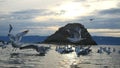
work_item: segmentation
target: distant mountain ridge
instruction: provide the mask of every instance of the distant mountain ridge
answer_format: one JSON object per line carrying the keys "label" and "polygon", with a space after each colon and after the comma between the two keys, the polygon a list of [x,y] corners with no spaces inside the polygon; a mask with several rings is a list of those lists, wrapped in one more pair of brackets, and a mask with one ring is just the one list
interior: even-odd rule
{"label": "distant mountain ridge", "polygon": [[95,36],[91,37],[96,41],[97,44],[102,45],[120,45],[120,37],[114,37],[102,36]]}
{"label": "distant mountain ridge", "polygon": [[[24,36],[21,41],[21,42],[28,43],[40,43],[45,40],[48,36]],[[0,40],[7,41],[9,41],[9,38],[6,36],[0,36]]]}
{"label": "distant mountain ridge", "polygon": [[[92,36],[92,37],[96,42],[98,45],[120,45],[120,37],[114,37],[100,36]],[[27,43],[40,43],[45,40],[48,36],[26,36],[22,38],[22,42]],[[9,40],[7,36],[0,36],[0,40],[6,41],[10,41]]]}

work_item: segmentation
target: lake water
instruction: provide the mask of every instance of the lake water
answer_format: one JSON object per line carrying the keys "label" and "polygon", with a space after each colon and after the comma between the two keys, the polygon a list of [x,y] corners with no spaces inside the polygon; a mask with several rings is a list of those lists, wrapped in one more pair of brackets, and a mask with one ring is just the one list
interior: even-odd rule
{"label": "lake water", "polygon": [[[3,49],[0,48],[0,68],[120,68],[120,54],[117,52],[120,50],[120,46],[116,46],[108,45],[110,46],[104,45],[92,46],[91,49],[92,49],[92,53],[88,54],[90,55],[77,57],[75,52],[74,52],[67,54],[59,54],[59,53],[55,51],[55,45],[53,45],[51,49],[49,51],[45,56],[38,56],[36,51],[31,49],[21,50],[17,49],[19,50],[12,52],[12,48],[11,46],[7,47],[9,48]],[[112,53],[109,55],[105,54],[107,53],[99,54],[97,53],[97,49],[101,46],[104,47],[108,47],[115,48],[116,50],[116,52]],[[40,45],[49,45],[47,44],[37,44]],[[12,55],[12,53],[14,53],[17,55]]]}

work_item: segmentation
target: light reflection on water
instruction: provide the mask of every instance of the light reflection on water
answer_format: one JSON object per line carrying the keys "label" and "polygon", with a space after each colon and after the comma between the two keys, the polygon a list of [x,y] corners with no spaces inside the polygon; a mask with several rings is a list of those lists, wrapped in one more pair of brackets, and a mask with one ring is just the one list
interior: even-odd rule
{"label": "light reflection on water", "polygon": [[[76,52],[74,52],[67,54],[60,54],[55,51],[55,46],[52,46],[52,49],[45,55],[47,56],[37,56],[38,53],[35,51],[30,49],[26,50],[18,50],[13,54],[15,55],[11,54],[10,56],[10,50],[11,50],[10,48],[4,49],[5,50],[0,49],[0,68],[68,68],[72,67],[70,68],[75,68],[75,66],[81,68],[120,68],[120,53],[119,55],[116,51],[116,53],[112,53],[109,55],[105,54],[107,53],[100,54],[96,53],[99,46],[93,46],[92,49],[92,53],[87,56],[83,56],[77,57],[75,53]],[[114,47],[118,50],[120,50],[120,46],[111,46],[109,47]]]}

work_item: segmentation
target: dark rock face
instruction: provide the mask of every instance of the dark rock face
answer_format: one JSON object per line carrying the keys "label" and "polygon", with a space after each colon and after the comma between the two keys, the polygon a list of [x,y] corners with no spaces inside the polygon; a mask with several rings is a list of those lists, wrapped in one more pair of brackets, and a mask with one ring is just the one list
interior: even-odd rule
{"label": "dark rock face", "polygon": [[60,29],[46,39],[43,43],[49,43],[60,44],[58,43],[63,44],[70,44],[85,45],[97,45],[97,43],[93,40],[91,36],[88,32],[87,30],[82,24],[78,23],[70,23],[68,24],[63,27],[59,28]]}

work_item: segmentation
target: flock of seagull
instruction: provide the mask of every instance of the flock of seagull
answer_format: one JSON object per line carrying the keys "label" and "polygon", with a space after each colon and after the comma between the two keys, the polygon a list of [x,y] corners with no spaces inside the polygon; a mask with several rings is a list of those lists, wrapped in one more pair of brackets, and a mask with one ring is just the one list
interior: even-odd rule
{"label": "flock of seagull", "polygon": [[[56,49],[55,49],[58,53],[63,54],[67,54],[73,52],[75,52],[78,58],[80,55],[85,56],[91,53],[92,53],[92,51],[91,46],[84,47],[82,46],[77,46],[73,47],[75,48],[74,50],[72,46],[56,46]],[[96,52],[96,53],[100,54],[107,53],[105,54],[110,55],[112,53],[118,52],[118,54],[120,54],[120,50],[117,51],[115,48],[109,47],[99,47]]]}
{"label": "flock of seagull", "polygon": [[92,50],[89,48],[92,46],[88,46],[87,48],[80,46],[75,46],[75,48],[74,50],[72,46],[66,46],[62,47],[60,46],[56,46],[56,49],[55,49],[58,53],[63,54],[70,53],[74,51],[75,51],[76,55],[79,57],[81,55],[88,55]]}
{"label": "flock of seagull", "polygon": [[[115,48],[105,47],[100,47],[97,52],[98,53],[102,54],[103,53],[107,53],[108,55],[112,53],[112,52],[116,52],[116,49]],[[118,52],[119,54],[119,51]]]}
{"label": "flock of seagull", "polygon": [[[11,51],[16,51],[18,47],[20,50],[27,49],[32,49],[36,50],[39,54],[40,55],[44,55],[50,50],[48,49],[52,49],[51,48],[50,44],[49,46],[41,46],[30,44],[25,46],[21,46],[24,44],[22,43],[21,42],[22,37],[28,33],[29,31],[30,30],[26,30],[22,32],[18,33],[15,35],[14,36],[11,32],[13,28],[11,24],[8,26],[10,27],[8,35],[10,42],[11,46],[12,44],[13,50]],[[86,48],[82,46],[77,46],[73,47],[76,49],[73,50],[73,48],[72,46],[68,46],[68,45],[63,47],[61,46],[56,46],[56,49],[55,49],[58,53],[62,54],[71,53],[71,52],[75,51],[77,56],[79,57],[81,55],[87,55],[92,52],[92,50],[91,48],[90,50],[91,46],[89,46]],[[110,47],[106,48],[108,47],[100,47],[97,52],[98,53],[102,54],[104,52],[108,54],[109,55],[111,53],[116,51],[116,50],[114,47],[112,51]],[[3,41],[1,42],[0,43],[0,47],[2,47],[2,49],[6,48],[8,44],[8,43]],[[79,35],[81,32],[81,30],[79,30]],[[117,52],[120,54],[120,51]],[[74,37],[78,39],[77,40],[79,39],[76,37]],[[71,38],[68,39],[71,40]]]}

